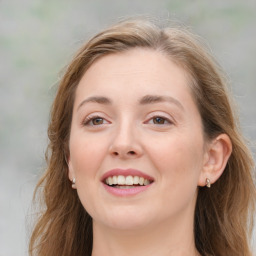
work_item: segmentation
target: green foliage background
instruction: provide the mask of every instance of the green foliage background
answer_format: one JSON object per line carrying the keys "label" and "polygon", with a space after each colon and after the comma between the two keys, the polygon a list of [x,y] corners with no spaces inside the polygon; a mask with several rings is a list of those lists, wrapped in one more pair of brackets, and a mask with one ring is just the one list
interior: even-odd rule
{"label": "green foliage background", "polygon": [[44,167],[44,153],[47,141],[46,132],[50,105],[54,96],[55,86],[58,82],[61,70],[69,61],[74,53],[87,38],[120,18],[137,15],[151,15],[165,20],[169,19],[179,21],[191,27],[193,31],[202,36],[209,44],[216,57],[227,72],[232,85],[232,89],[240,110],[242,128],[252,144],[253,152],[256,139],[256,66],[255,62],[256,54],[256,0],[218,0],[214,1],[206,0],[148,0],[143,1],[127,0],[78,0],[74,1],[68,0],[57,1],[41,0],[0,0],[0,128],[0,256],[18,256],[27,255],[28,232],[25,226],[26,216],[29,223],[32,216],[29,208],[34,186]]}

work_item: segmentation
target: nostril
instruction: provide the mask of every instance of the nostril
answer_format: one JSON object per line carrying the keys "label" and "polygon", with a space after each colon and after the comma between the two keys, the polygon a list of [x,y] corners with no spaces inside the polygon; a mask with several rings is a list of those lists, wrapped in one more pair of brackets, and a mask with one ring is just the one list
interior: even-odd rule
{"label": "nostril", "polygon": [[120,150],[121,151],[113,151],[111,152],[112,156],[117,157],[134,157],[138,155],[138,154],[137,152],[132,150],[128,151],[124,151]]}

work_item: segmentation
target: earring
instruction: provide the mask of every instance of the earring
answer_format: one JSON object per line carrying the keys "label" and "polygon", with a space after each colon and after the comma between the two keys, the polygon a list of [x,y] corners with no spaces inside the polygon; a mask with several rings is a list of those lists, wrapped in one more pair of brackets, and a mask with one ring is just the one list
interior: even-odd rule
{"label": "earring", "polygon": [[206,187],[210,188],[211,187],[211,183],[209,178],[206,178]]}
{"label": "earring", "polygon": [[72,188],[75,189],[76,187],[75,188],[76,184],[75,186],[76,180],[74,177],[72,180]]}

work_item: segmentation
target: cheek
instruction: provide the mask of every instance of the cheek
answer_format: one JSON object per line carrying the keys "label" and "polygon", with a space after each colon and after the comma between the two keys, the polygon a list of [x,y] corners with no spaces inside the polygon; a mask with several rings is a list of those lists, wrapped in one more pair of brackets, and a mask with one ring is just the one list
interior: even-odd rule
{"label": "cheek", "polygon": [[92,174],[96,175],[96,170],[97,170],[106,151],[106,143],[104,143],[104,138],[98,138],[94,136],[86,136],[83,135],[79,136],[71,136],[70,141],[70,157],[73,167],[76,176],[81,176],[79,175],[86,176]]}
{"label": "cheek", "polygon": [[170,138],[159,141],[153,145],[155,146],[150,147],[149,153],[154,164],[159,171],[163,176],[165,180],[164,182],[170,184],[168,185],[176,186],[176,184],[183,184],[190,183],[197,184],[197,180],[200,172],[202,168],[202,162],[203,158],[202,143],[201,139],[195,139],[191,136],[187,137],[177,136],[170,137]]}
{"label": "cheek", "polygon": [[[193,140],[178,137],[176,138],[171,138],[168,140],[163,141],[162,145],[158,144],[158,147],[151,147],[151,158],[155,166],[159,172],[158,180],[161,187],[161,199],[159,203],[162,205],[166,205],[166,209],[167,213],[171,211],[178,214],[180,210],[185,208],[189,205],[193,205],[195,201],[198,181],[200,173],[202,169],[202,152],[198,144],[195,144]],[[173,202],[167,205],[166,202]]]}
{"label": "cheek", "polygon": [[106,151],[106,144],[102,138],[98,139],[93,136],[86,136],[79,134],[81,135],[71,135],[70,140],[70,158],[72,166],[72,169],[76,178],[76,182],[77,192],[79,197],[82,204],[89,214],[94,215],[94,209],[97,209],[97,204],[95,200],[95,196],[97,193],[98,176],[98,172]]}

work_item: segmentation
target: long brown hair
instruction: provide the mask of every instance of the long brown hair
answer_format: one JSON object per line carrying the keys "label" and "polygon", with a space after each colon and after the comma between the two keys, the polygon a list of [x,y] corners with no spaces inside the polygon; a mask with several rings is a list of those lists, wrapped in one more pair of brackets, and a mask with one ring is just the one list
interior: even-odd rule
{"label": "long brown hair", "polygon": [[190,84],[192,93],[201,115],[206,139],[210,139],[222,133],[227,134],[231,139],[233,150],[223,174],[211,189],[199,188],[194,220],[194,230],[195,242],[197,249],[201,255],[232,256],[251,256],[249,240],[253,225],[253,215],[255,208],[255,186],[252,178],[254,167],[253,160],[239,129],[238,120],[234,115],[228,93],[226,80],[220,68],[198,38],[184,29],[170,27],[162,28],[146,20],[140,19],[131,19],[119,23],[98,34],[90,40],[80,49],[67,69],[59,85],[56,97],[53,103],[48,131],[49,143],[46,155],[48,168],[36,187],[34,200],[42,200],[43,207],[32,234],[29,247],[30,255],[46,256],[74,256],[91,255],[92,247],[92,220],[80,202],[76,191],[71,188],[71,184],[68,178],[68,169],[66,158],[70,152],[68,147],[75,90],[82,76],[95,60],[108,54],[123,52],[136,47],[149,48],[163,53],[178,65],[185,69],[190,78]]}

